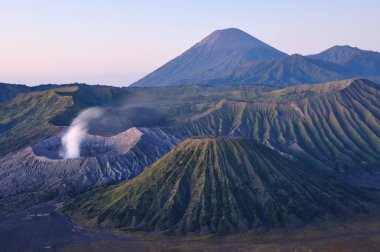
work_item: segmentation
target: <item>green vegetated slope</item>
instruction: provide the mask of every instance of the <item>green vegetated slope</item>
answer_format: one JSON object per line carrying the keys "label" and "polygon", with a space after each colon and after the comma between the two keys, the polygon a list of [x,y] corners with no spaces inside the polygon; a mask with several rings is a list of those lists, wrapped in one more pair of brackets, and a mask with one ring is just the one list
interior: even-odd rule
{"label": "green vegetated slope", "polygon": [[252,85],[214,87],[194,85],[179,87],[124,88],[94,85],[74,84],[59,88],[53,85],[48,85],[29,88],[23,93],[12,91],[18,89],[17,85],[13,86],[4,84],[2,88],[11,88],[9,95],[16,96],[0,105],[0,156],[36,142],[52,135],[63,129],[61,126],[69,126],[73,119],[84,109],[95,106],[102,107],[106,112],[103,120],[90,125],[90,134],[113,135],[132,127],[145,127],[168,126],[172,121],[205,111],[222,98],[228,98],[251,100],[256,98],[260,93],[274,90],[271,87]]}
{"label": "green vegetated slope", "polygon": [[64,96],[57,93],[58,91],[75,92],[77,88],[68,88],[56,89],[45,91],[20,94],[11,100],[1,105],[0,106],[0,156],[25,146],[33,144],[42,139],[50,136],[60,131],[60,128],[52,125],[49,122],[54,116],[64,111],[73,104],[72,96]]}
{"label": "green vegetated slope", "polygon": [[120,88],[104,86],[90,86],[80,84],[76,85],[64,85],[58,89],[56,85],[45,85],[34,87],[26,93],[19,93],[14,98],[7,101],[0,105],[0,156],[26,146],[31,145],[43,139],[51,136],[57,133],[64,128],[60,126],[69,126],[73,118],[77,116],[79,112],[88,107],[105,105],[117,100],[121,95]]}
{"label": "green vegetated slope", "polygon": [[221,99],[228,97],[238,99],[244,99],[251,100],[256,98],[260,93],[274,90],[274,88],[265,86],[255,85],[243,86],[245,85],[233,86],[213,87],[197,85],[184,86],[162,87],[134,88],[121,88],[101,86],[78,85],[78,91],[70,94],[62,93],[60,94],[73,96],[73,105],[65,111],[54,117],[51,121],[52,124],[60,126],[68,126],[78,113],[84,109],[89,107],[96,106],[102,107],[105,111],[103,121],[94,122],[89,129],[90,133],[109,136],[119,133],[131,127],[146,127],[169,126],[173,121],[187,117],[205,111]]}
{"label": "green vegetated slope", "polygon": [[365,80],[358,79],[314,85],[304,85],[277,90],[263,94],[253,102],[223,100],[208,111],[197,116],[179,126],[182,134],[187,135],[227,135],[248,137],[273,147],[283,152],[294,155],[299,158],[335,171],[342,172],[366,168],[370,170],[379,168],[380,156],[380,86]]}
{"label": "green vegetated slope", "polygon": [[310,222],[316,218],[343,217],[349,214],[360,212],[365,209],[360,201],[364,198],[360,192],[306,169],[296,162],[283,157],[278,153],[263,145],[246,139],[205,137],[185,140],[135,179],[120,185],[97,189],[84,194],[66,208],[67,212],[95,225],[118,227],[136,231],[161,231],[185,233],[221,233],[240,232],[252,229],[262,229]]}
{"label": "green vegetated slope", "polygon": [[0,83],[0,104],[8,101],[20,94],[30,93],[33,92],[44,91],[62,88],[65,87],[74,87],[79,85],[81,85],[77,83],[67,84],[46,84],[35,86],[28,86],[20,84],[19,84]]}
{"label": "green vegetated slope", "polygon": [[216,87],[201,85],[191,85],[187,86],[153,87],[143,87],[137,88],[133,87],[124,89],[129,93],[124,99],[126,106],[143,107],[149,107],[154,108],[165,117],[165,122],[159,126],[168,126],[175,121],[189,117],[198,113],[206,111],[216,103],[222,99],[253,100],[257,98],[261,93],[271,91],[275,89],[274,87],[259,85],[229,85]]}

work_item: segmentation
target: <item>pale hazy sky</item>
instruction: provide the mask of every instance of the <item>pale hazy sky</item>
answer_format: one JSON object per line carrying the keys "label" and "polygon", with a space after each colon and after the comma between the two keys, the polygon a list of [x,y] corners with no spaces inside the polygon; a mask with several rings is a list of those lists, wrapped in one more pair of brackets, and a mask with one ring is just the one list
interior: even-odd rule
{"label": "pale hazy sky", "polygon": [[235,27],[245,31],[278,49],[290,54],[294,53],[307,54],[317,53],[334,45],[348,44],[359,48],[380,51],[380,0],[374,0],[264,0],[236,0],[232,1],[216,0],[134,0],[0,0],[0,82],[21,83],[33,85],[43,83],[63,83],[80,82],[116,85],[127,85],[155,69],[181,53],[216,29]]}

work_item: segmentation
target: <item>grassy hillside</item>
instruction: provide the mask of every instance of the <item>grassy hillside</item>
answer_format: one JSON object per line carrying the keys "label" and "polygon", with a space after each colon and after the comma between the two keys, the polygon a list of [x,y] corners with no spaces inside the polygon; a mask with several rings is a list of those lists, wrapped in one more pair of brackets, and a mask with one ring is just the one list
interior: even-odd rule
{"label": "grassy hillside", "polygon": [[72,84],[64,84],[60,85],[56,84],[46,84],[35,86],[29,86],[18,84],[17,84],[0,83],[0,104],[8,101],[12,99],[18,95],[32,92],[43,91],[55,89],[65,87],[71,87],[79,85],[74,83]]}
{"label": "grassy hillside", "polygon": [[314,85],[306,85],[282,89],[263,94],[253,102],[234,101],[226,100],[222,101],[206,112],[193,117],[189,121],[182,123],[180,133],[189,136],[196,135],[227,135],[248,137],[284,152],[291,154],[314,164],[318,164],[325,169],[330,169],[342,173],[361,168],[369,170],[379,169],[380,155],[380,86],[365,80],[351,80],[347,81]]}
{"label": "grassy hillside", "polygon": [[248,137],[315,164],[319,164],[323,169],[337,171],[342,173],[357,168],[377,168],[380,157],[380,119],[379,86],[364,80],[349,80],[338,82],[298,86],[276,90],[272,87],[249,85],[213,87],[196,85],[172,87],[126,88],[81,85],[24,94],[20,94],[11,100],[0,105],[0,133],[1,155],[32,143],[54,133],[59,128],[51,126],[68,126],[76,115],[83,109],[93,106],[102,106],[107,110],[105,123],[96,123],[89,128],[91,133],[105,135],[113,135],[134,126],[143,127],[166,127],[176,125],[170,129],[181,136],[216,135],[227,135]]}
{"label": "grassy hillside", "polygon": [[49,122],[54,116],[64,111],[73,104],[72,96],[64,96],[57,93],[58,91],[75,92],[77,88],[64,88],[60,89],[22,94],[20,94],[8,102],[0,106],[0,156],[12,151],[16,150],[24,146],[33,144],[42,139],[52,135],[61,130],[60,128],[52,125]]}
{"label": "grassy hillside", "polygon": [[222,98],[246,99],[251,100],[256,98],[261,93],[274,89],[270,87],[260,86],[236,86],[212,87],[196,85],[181,87],[120,88],[105,86],[92,86],[81,84],[74,84],[59,88],[53,85],[47,85],[30,88],[22,92],[17,91],[19,86],[5,85],[3,88],[10,88],[9,94],[5,89],[4,97],[16,96],[7,101],[0,105],[0,156],[24,146],[32,144],[53,134],[62,129],[62,126],[69,126],[71,122],[83,109],[94,106],[101,106],[106,110],[104,123],[99,122],[90,126],[90,133],[104,135],[113,135],[132,127],[144,127],[167,126],[175,120],[205,111]]}
{"label": "grassy hillside", "polygon": [[88,107],[97,106],[108,104],[118,100],[122,93],[120,88],[101,86],[76,85],[64,85],[58,89],[56,85],[43,85],[31,88],[23,93],[18,93],[14,98],[7,101],[0,105],[0,156],[28,145],[31,145],[43,139],[55,134],[63,129],[61,126],[69,126],[73,118],[75,118],[80,111]]}
{"label": "grassy hillside", "polygon": [[182,233],[225,233],[291,225],[297,223],[309,222],[318,218],[333,216],[337,218],[350,214],[363,211],[363,206],[357,199],[364,198],[359,192],[303,168],[299,163],[289,160],[267,147],[249,140],[232,138],[206,138],[187,139],[163,157],[135,179],[117,186],[102,188],[84,194],[67,207],[67,211],[73,215],[81,218],[94,225],[112,226],[129,230],[177,232]]}

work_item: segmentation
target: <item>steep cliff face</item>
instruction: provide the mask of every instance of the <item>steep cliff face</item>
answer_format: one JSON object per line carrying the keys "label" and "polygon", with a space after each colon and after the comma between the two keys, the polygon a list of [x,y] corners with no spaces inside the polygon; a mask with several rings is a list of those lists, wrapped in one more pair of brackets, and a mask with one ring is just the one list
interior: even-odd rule
{"label": "steep cliff face", "polygon": [[157,128],[152,129],[142,128],[133,128],[112,137],[88,136],[81,146],[81,158],[61,159],[60,155],[61,141],[61,134],[41,142],[35,145],[7,155],[0,159],[0,195],[4,197],[29,192],[40,192],[57,194],[76,193],[96,186],[114,183],[132,178],[136,176],[179,143],[180,139],[167,134]]}

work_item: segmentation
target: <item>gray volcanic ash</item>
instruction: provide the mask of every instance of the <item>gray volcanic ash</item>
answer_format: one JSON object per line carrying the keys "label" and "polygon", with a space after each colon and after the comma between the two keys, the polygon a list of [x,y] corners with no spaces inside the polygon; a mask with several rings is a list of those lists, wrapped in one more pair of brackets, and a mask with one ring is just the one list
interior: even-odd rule
{"label": "gray volcanic ash", "polygon": [[80,146],[81,157],[64,159],[60,155],[62,133],[37,144],[9,154],[0,159],[0,197],[6,197],[32,191],[46,193],[51,192],[60,195],[72,192],[76,193],[97,186],[115,183],[135,177],[147,168],[182,140],[166,133],[158,128],[131,128],[121,133],[110,137],[104,137],[92,135],[87,135],[83,140]]}

